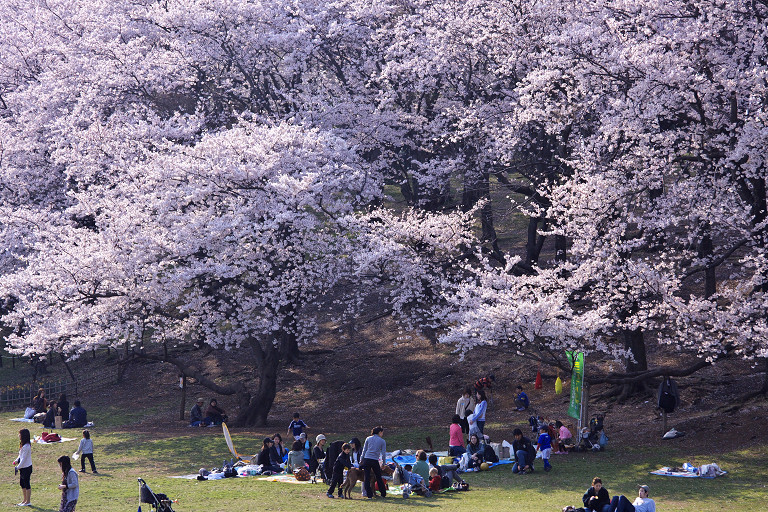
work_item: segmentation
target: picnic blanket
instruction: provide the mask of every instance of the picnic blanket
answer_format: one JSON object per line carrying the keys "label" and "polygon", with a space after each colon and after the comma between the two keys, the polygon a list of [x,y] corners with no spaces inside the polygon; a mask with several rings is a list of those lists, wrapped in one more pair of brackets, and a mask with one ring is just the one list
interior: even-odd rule
{"label": "picnic blanket", "polygon": [[73,441],[77,439],[75,438],[68,438],[62,437],[60,441],[49,442],[45,441],[39,436],[35,436],[33,440],[32,441],[33,443],[42,444],[55,444],[63,442]]}
{"label": "picnic blanket", "polygon": [[686,463],[682,468],[664,467],[649,473],[660,476],[666,476],[686,478],[700,478],[711,479],[728,473],[720,469],[717,464],[707,464],[700,467],[696,467]]}
{"label": "picnic blanket", "polygon": [[32,423],[35,421],[32,419],[25,418],[21,417],[23,418],[11,418],[10,421],[23,422],[28,423]]}
{"label": "picnic blanket", "polygon": [[[408,464],[412,465],[416,463],[416,459],[415,455],[406,454],[408,455],[396,455],[392,460],[401,466]],[[515,460],[507,459],[502,459],[495,463],[489,463],[489,467],[491,468],[498,465],[513,464]],[[476,468],[473,468],[466,470],[468,472],[473,472],[479,470]],[[435,452],[436,455],[439,452]],[[442,452],[446,453],[447,456],[447,452]]]}
{"label": "picnic blanket", "polygon": [[297,480],[292,474],[282,473],[268,476],[261,476],[257,477],[257,481],[258,480],[273,482],[279,482],[293,484],[311,484],[311,480],[301,481]]}

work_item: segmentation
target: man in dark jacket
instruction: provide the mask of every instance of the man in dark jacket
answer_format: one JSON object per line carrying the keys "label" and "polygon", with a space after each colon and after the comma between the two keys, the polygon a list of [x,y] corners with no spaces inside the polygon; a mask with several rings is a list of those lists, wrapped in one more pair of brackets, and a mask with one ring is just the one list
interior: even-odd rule
{"label": "man in dark jacket", "polygon": [[343,479],[343,473],[345,468],[351,468],[352,465],[350,457],[351,445],[345,442],[342,446],[342,451],[334,463],[332,477],[330,486],[327,492],[327,498],[334,498],[334,490],[338,485],[339,491],[339,497],[343,497],[341,486]]}
{"label": "man in dark jacket", "polygon": [[204,402],[203,398],[198,398],[195,404],[190,411],[190,426],[196,427],[201,426],[207,426],[207,422],[203,418],[202,406]]}
{"label": "man in dark jacket", "polygon": [[536,454],[535,445],[527,438],[523,436],[522,431],[517,427],[513,432],[514,439],[513,444],[513,450],[515,462],[512,469],[514,473],[529,473],[533,471],[533,463]]}
{"label": "man in dark jacket", "polygon": [[63,428],[80,428],[85,426],[87,422],[87,413],[85,409],[81,406],[81,402],[77,399],[74,403],[74,406],[70,412],[69,420],[63,423]]}

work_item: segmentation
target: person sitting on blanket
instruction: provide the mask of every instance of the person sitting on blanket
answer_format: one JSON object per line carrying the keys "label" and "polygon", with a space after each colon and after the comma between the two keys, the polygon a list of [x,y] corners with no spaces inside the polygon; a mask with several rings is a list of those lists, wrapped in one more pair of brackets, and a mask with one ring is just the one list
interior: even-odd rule
{"label": "person sitting on blanket", "polygon": [[[327,442],[326,436],[322,434],[318,434],[316,437],[316,444],[312,451],[312,456],[310,460],[309,466],[309,470],[311,474],[315,474],[318,468],[326,457],[325,453],[323,449]],[[328,460],[329,464],[332,462]]]}
{"label": "person sitting on blanket", "polygon": [[426,487],[425,480],[418,474],[413,471],[413,466],[407,463],[403,468],[403,484],[408,484],[412,486],[419,486]]}
{"label": "person sitting on blanket", "polygon": [[533,463],[536,453],[535,447],[529,438],[523,436],[522,430],[516,427],[513,431],[514,440],[513,445],[512,454],[515,462],[512,469],[513,473],[529,473],[533,471]]}
{"label": "person sitting on blanket", "polygon": [[582,498],[585,509],[589,512],[610,512],[611,502],[609,493],[605,487],[603,487],[602,480],[598,477],[594,477],[591,486],[585,493]]}
{"label": "person sitting on blanket", "polygon": [[209,406],[206,411],[206,419],[209,420],[210,424],[216,425],[220,425],[227,421],[227,416],[223,408],[219,407],[216,399],[210,399]]}
{"label": "person sitting on blanket", "polygon": [[423,450],[417,450],[416,454],[416,462],[413,466],[413,471],[421,476],[426,481],[430,480],[429,473],[430,469],[427,460],[427,453]]}
{"label": "person sitting on blanket", "polygon": [[455,464],[438,465],[438,458],[436,454],[433,453],[429,455],[428,460],[430,468],[436,468],[441,477],[447,477],[448,481],[447,480],[448,487],[452,486],[455,482],[464,483],[464,480],[459,476],[458,471],[459,466]]}
{"label": "person sitting on blanket", "polygon": [[655,501],[648,497],[650,490],[648,485],[640,485],[638,489],[638,496],[631,504],[629,501],[624,495],[618,496],[614,496],[610,504],[610,512],[656,512]]}
{"label": "person sitting on blanket", "polygon": [[288,457],[286,463],[286,473],[292,473],[296,469],[303,467],[305,467],[304,454],[303,449],[302,442],[298,440],[293,442],[292,449],[288,454]]}
{"label": "person sitting on blanket", "polygon": [[439,474],[438,468],[431,468],[429,474],[429,489],[433,492],[439,492],[442,488],[442,478]]}
{"label": "person sitting on blanket", "polygon": [[31,408],[35,409],[35,413],[45,413],[47,410],[47,401],[45,397],[45,392],[43,388],[39,388],[37,395],[33,398],[31,402]]}
{"label": "person sitting on blanket", "polygon": [[201,427],[209,425],[203,417],[202,406],[204,402],[203,398],[197,398],[196,403],[190,411],[190,426],[196,427],[200,426]]}
{"label": "person sitting on blanket", "polygon": [[56,402],[49,402],[49,408],[42,423],[44,428],[55,428],[55,417],[58,413],[58,407]]}
{"label": "person sitting on blanket", "polygon": [[257,465],[262,466],[262,474],[282,473],[282,469],[278,464],[278,462],[272,459],[271,453],[271,449],[273,442],[271,438],[265,438],[263,441],[263,446],[257,457]]}
{"label": "person sitting on blanket", "polygon": [[63,428],[80,428],[84,427],[87,423],[87,413],[85,409],[81,406],[81,402],[77,399],[74,403],[74,406],[70,412],[69,420],[63,423]]}
{"label": "person sitting on blanket", "polygon": [[273,453],[273,460],[283,461],[290,451],[284,446],[281,435],[279,433],[275,433],[272,437],[273,441],[272,449]]}
{"label": "person sitting on blanket", "polygon": [[312,444],[307,438],[307,434],[304,432],[302,432],[298,440],[302,443],[303,449],[304,462],[308,467],[311,463],[312,453]]}
{"label": "person sitting on blanket", "polygon": [[468,468],[479,467],[484,460],[485,450],[485,444],[480,441],[477,433],[473,432],[470,437],[470,441],[467,447],[467,454],[469,455]]}
{"label": "person sitting on blanket", "polygon": [[70,406],[65,393],[61,393],[57,402],[58,415],[68,419],[70,410]]}

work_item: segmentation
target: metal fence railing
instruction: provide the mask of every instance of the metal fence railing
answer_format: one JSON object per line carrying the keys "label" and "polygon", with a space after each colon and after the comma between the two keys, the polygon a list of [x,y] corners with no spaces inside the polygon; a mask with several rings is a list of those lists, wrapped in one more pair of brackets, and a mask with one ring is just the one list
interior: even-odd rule
{"label": "metal fence railing", "polygon": [[90,393],[116,381],[114,369],[105,368],[97,371],[89,371],[87,376],[77,377],[76,381],[63,377],[48,379],[43,379],[37,382],[11,385],[0,388],[0,410],[6,411],[22,409],[28,406],[40,388],[44,389],[48,399],[57,399],[61,393],[66,393],[71,402],[86,393]]}

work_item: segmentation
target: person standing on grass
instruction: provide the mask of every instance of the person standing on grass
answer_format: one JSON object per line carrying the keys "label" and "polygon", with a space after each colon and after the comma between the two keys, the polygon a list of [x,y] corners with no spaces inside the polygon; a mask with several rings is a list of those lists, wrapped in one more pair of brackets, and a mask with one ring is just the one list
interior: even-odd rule
{"label": "person standing on grass", "polygon": [[326,494],[327,498],[334,498],[334,489],[338,486],[339,497],[344,498],[343,492],[341,487],[343,482],[343,473],[345,468],[352,468],[351,458],[350,460],[351,445],[349,443],[345,443],[341,446],[342,450],[333,465],[333,469],[332,476],[329,488]]}
{"label": "person standing on grass", "polygon": [[288,434],[293,436],[295,440],[299,440],[302,433],[304,433],[304,430],[309,428],[301,418],[299,412],[294,413],[292,422],[289,425],[288,430]]}
{"label": "person standing on grass", "polygon": [[474,433],[478,433],[478,437],[483,436],[484,432],[484,427],[486,420],[486,416],[487,402],[485,392],[481,389],[476,391],[476,405],[473,413],[468,418],[470,434]]}
{"label": "person standing on grass", "polygon": [[20,487],[22,488],[23,498],[22,502],[17,506],[31,506],[31,487],[30,480],[32,471],[31,444],[30,431],[25,428],[19,431],[20,448],[18,457],[14,460],[13,464],[20,475]]}
{"label": "person standing on grass", "polygon": [[80,472],[85,472],[85,462],[86,458],[89,460],[91,469],[94,474],[98,474],[95,465],[93,455],[93,443],[90,437],[90,433],[87,429],[82,432],[82,438],[80,441],[78,449],[76,453],[81,456],[81,468]]}
{"label": "person standing on grass", "polygon": [[57,487],[62,491],[62,495],[59,512],[74,512],[79,496],[79,480],[77,474],[71,465],[70,457],[65,455],[57,459],[62,472],[62,483]]}
{"label": "person standing on grass", "polygon": [[377,484],[382,497],[386,497],[386,492],[382,476],[380,458],[382,463],[386,462],[386,442],[383,438],[383,427],[379,426],[372,429],[371,434],[364,442],[362,453],[362,466],[364,473],[363,484],[367,499],[373,499],[374,495],[372,487],[370,482],[371,472],[375,475]]}
{"label": "person standing on grass", "polygon": [[540,429],[540,434],[538,438],[537,445],[537,450],[541,451],[542,457],[544,464],[544,471],[546,472],[550,471],[552,467],[549,461],[552,449],[551,448],[551,439],[548,433],[548,425],[543,425]]}
{"label": "person standing on grass", "polygon": [[469,426],[467,418],[473,412],[475,405],[475,401],[473,397],[473,392],[470,387],[466,387],[463,392],[462,396],[458,399],[455,414],[459,416],[460,420],[461,429],[464,434],[469,434]]}
{"label": "person standing on grass", "polygon": [[448,452],[449,456],[459,457],[466,452],[465,443],[461,423],[461,419],[458,414],[455,414],[452,419],[452,423],[449,429],[449,448]]}

